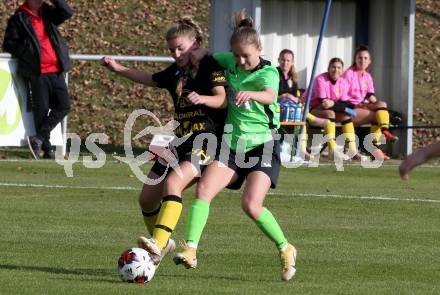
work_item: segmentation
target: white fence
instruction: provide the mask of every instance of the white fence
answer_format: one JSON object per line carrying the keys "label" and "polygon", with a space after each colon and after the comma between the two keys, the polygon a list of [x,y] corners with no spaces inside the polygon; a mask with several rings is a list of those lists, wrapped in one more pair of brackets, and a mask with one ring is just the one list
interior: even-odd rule
{"label": "white fence", "polygon": [[[1,53],[0,56],[0,146],[24,146],[27,144],[26,137],[35,134],[35,130],[32,112],[27,107],[27,91],[25,85],[16,72],[17,67],[17,63],[9,54]],[[65,154],[66,146],[67,116],[51,133],[51,143],[55,146],[62,146],[63,154]],[[116,60],[125,61],[154,62],[174,62],[173,58],[161,56],[110,56]],[[105,55],[85,55],[73,54],[69,56],[72,60],[99,61]],[[69,77],[66,74],[66,83]]]}

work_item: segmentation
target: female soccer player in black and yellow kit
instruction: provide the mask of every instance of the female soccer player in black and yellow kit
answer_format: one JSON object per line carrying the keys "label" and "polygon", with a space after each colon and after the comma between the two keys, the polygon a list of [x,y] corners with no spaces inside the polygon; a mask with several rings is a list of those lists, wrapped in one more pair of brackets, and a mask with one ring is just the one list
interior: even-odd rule
{"label": "female soccer player in black and yellow kit", "polygon": [[[142,237],[138,238],[138,245],[155,255],[157,262],[175,248],[175,243],[170,237],[179,219],[182,209],[182,203],[181,199],[183,190],[194,183],[201,176],[198,167],[204,167],[215,155],[207,155],[204,147],[193,147],[193,142],[197,135],[205,133],[217,134],[222,132],[226,113],[225,89],[226,81],[223,70],[212,57],[206,56],[196,65],[191,63],[190,52],[202,45],[202,35],[200,27],[190,17],[183,17],[166,32],[167,44],[175,62],[163,71],[152,73],[124,67],[109,57],[103,57],[103,64],[113,71],[131,80],[149,86],[167,89],[172,97],[175,110],[174,118],[180,124],[175,131],[176,138],[189,137],[183,144],[171,148],[177,152],[180,173],[175,169],[167,169],[169,165],[156,160],[148,176],[151,179],[159,179],[164,173],[168,173],[165,179],[154,185],[144,184],[139,200],[145,222],[152,239]],[[192,163],[191,159],[195,159],[198,163]]]}

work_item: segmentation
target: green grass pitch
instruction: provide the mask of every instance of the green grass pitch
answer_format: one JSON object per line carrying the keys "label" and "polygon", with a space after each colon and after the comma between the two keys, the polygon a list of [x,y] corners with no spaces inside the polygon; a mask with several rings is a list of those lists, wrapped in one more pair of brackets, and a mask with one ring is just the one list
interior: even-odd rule
{"label": "green grass pitch", "polygon": [[[278,253],[273,245],[241,211],[239,192],[224,191],[213,202],[210,216],[198,253],[199,267],[193,271],[174,265],[169,257],[165,258],[152,281],[146,285],[127,284],[120,281],[116,272],[116,260],[124,249],[135,245],[136,238],[145,232],[137,201],[141,184],[125,164],[112,162],[99,169],[86,169],[80,164],[74,165],[74,178],[66,178],[62,166],[50,161],[22,161],[18,162],[0,162],[0,294],[241,294],[440,294],[440,195],[439,191],[440,167],[423,166],[415,170],[408,185],[398,179],[397,166],[384,166],[378,169],[366,169],[359,166],[346,166],[344,172],[336,172],[333,166],[314,168],[282,169],[278,186],[266,199],[266,205],[278,219],[288,238],[299,250],[297,274],[293,281],[287,283],[280,281]],[[174,236],[178,241],[183,238],[187,208],[194,196],[194,189],[190,189],[184,195],[184,210]]]}

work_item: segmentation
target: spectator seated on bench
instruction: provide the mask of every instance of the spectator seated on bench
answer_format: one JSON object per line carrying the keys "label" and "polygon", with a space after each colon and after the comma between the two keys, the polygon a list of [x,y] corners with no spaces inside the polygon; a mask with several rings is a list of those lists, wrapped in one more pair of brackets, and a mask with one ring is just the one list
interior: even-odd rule
{"label": "spectator seated on bench", "polygon": [[[338,57],[330,59],[328,67],[328,71],[317,76],[313,86],[310,103],[310,110],[311,114],[318,118],[327,119],[323,126],[325,134],[328,138],[329,157],[333,158],[338,151],[336,149],[336,123],[341,123],[343,132],[346,138],[348,147],[348,154],[354,156],[358,154],[355,138],[354,126],[352,119],[356,114],[354,111],[354,106],[349,103],[348,90],[348,84],[342,76],[343,70],[343,61]],[[303,101],[307,96],[307,91],[303,96]],[[312,119],[310,124],[314,125]]]}
{"label": "spectator seated on bench", "polygon": [[377,158],[390,159],[379,147],[380,137],[383,135],[390,142],[394,142],[398,140],[397,136],[390,132],[390,116],[387,108],[387,104],[383,101],[378,100],[375,95],[375,91],[372,77],[368,70],[371,64],[371,55],[367,46],[360,46],[355,51],[353,64],[343,75],[349,85],[349,89],[348,94],[350,98],[349,102],[355,105],[356,116],[353,123],[357,126],[368,124],[372,124],[370,132],[373,136],[374,142],[377,148],[372,154]]}

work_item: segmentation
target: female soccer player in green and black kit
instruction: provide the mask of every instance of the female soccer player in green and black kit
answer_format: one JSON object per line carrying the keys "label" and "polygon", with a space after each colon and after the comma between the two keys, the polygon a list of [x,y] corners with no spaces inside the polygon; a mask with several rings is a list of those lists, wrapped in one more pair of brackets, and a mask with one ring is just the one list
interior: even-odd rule
{"label": "female soccer player in green and black kit", "polygon": [[[279,126],[279,114],[276,113],[279,76],[275,67],[270,66],[269,62],[260,58],[262,48],[259,36],[253,27],[253,22],[251,18],[246,18],[243,10],[236,16],[235,29],[230,40],[231,52],[213,54],[215,59],[226,69],[226,76],[229,86],[227,91],[228,105],[228,112],[223,139],[221,152],[216,156],[216,160],[207,167],[198,184],[196,191],[196,198],[193,202],[189,213],[186,237],[186,242],[182,245],[183,251],[175,255],[174,260],[177,264],[182,264],[189,269],[197,267],[196,251],[202,232],[208,219],[210,203],[218,193],[226,187],[234,189],[239,189],[246,178],[246,182],[242,198],[242,208],[268,238],[273,241],[279,251],[282,266],[281,277],[286,281],[291,279],[296,271],[295,261],[297,251],[287,240],[272,213],[263,205],[266,194],[271,187],[275,187],[280,169],[279,142],[274,135]],[[258,159],[252,167],[244,162],[251,158]]]}
{"label": "female soccer player in green and black kit", "polygon": [[178,167],[182,173],[172,170],[169,164],[159,161],[155,162],[148,175],[149,179],[157,180],[157,184],[144,184],[139,200],[145,224],[152,238],[139,237],[138,245],[151,253],[158,264],[162,257],[174,250],[175,244],[170,237],[179,219],[182,209],[182,193],[184,189],[197,181],[200,173],[214,155],[207,155],[205,151],[193,149],[205,147],[194,147],[193,142],[199,134],[209,133],[215,135],[221,135],[227,110],[222,110],[226,105],[225,89],[226,81],[223,70],[211,56],[202,59],[197,65],[191,63],[190,53],[202,44],[202,35],[200,27],[189,17],[183,17],[166,32],[167,44],[175,62],[161,72],[153,73],[124,67],[109,57],[104,57],[102,61],[104,65],[113,71],[129,79],[151,87],[164,88],[168,90],[173,99],[175,112],[174,118],[181,125],[174,131],[177,138],[189,136],[185,142],[175,148],[178,159]]}

